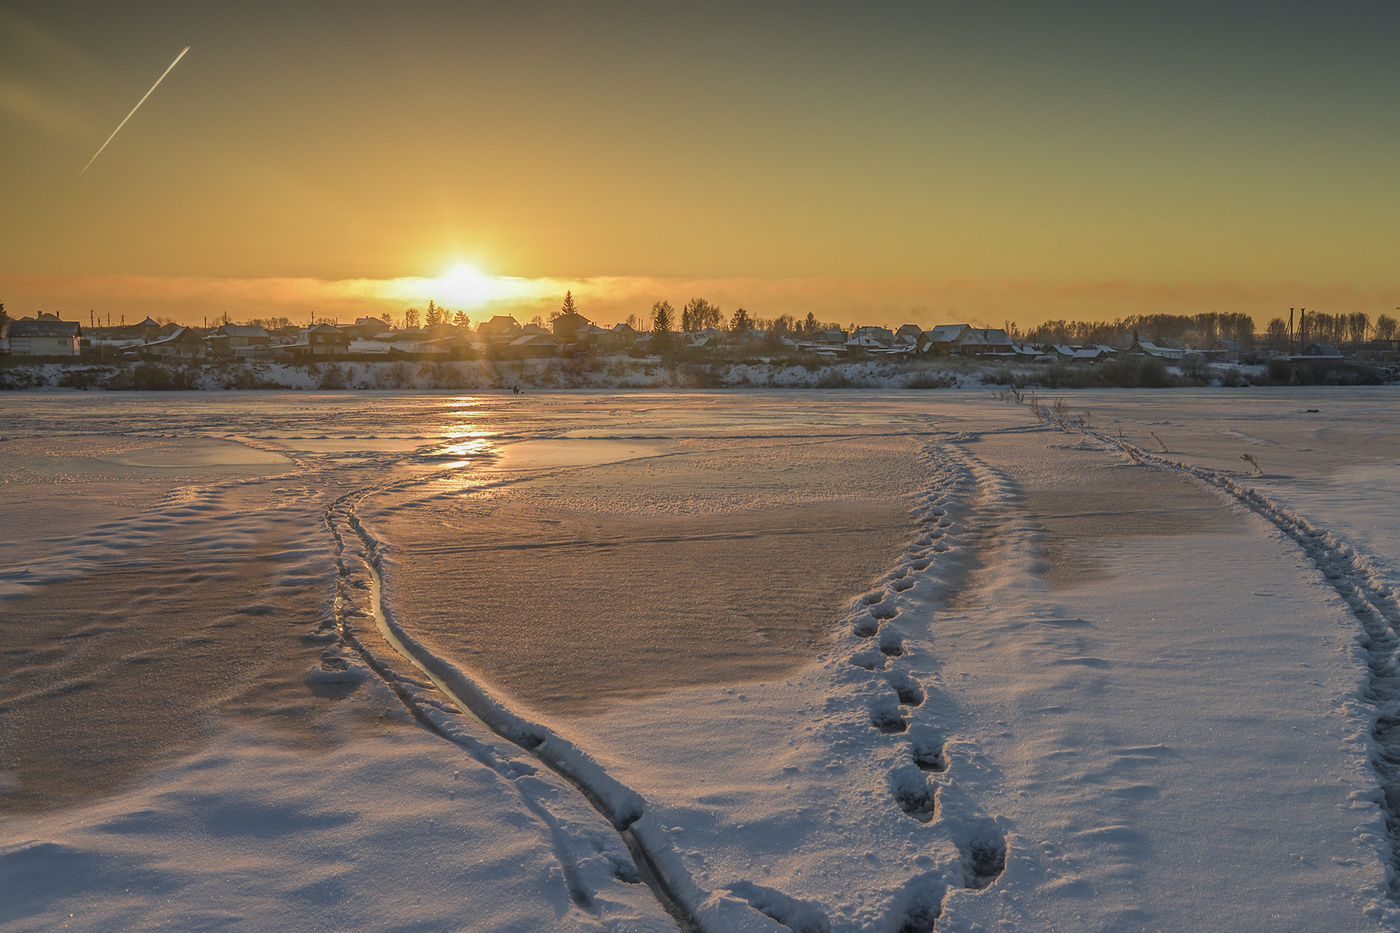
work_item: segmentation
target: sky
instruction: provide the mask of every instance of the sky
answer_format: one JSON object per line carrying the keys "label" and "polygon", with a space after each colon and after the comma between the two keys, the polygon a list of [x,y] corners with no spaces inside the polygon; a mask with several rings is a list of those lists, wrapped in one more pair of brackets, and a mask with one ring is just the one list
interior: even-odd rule
{"label": "sky", "polygon": [[[407,3],[0,3],[0,300],[12,318],[46,310],[68,319],[167,317],[189,324],[215,318],[396,316],[431,299],[472,316],[549,314],[571,290],[585,316],[607,324],[697,297],[762,318],[788,313],[844,324],[1032,323],[1165,312],[1244,311],[1263,323],[1294,305],[1329,312],[1396,313],[1400,298],[1400,3]],[[190,50],[80,177],[84,165],[186,45]]]}

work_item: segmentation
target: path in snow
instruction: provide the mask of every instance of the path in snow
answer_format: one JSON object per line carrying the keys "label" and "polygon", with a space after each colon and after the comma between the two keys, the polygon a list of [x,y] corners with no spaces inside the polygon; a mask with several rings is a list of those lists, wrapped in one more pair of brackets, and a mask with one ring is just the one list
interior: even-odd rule
{"label": "path in snow", "polygon": [[[360,555],[371,575],[370,590],[382,643],[375,641],[372,627],[355,624],[354,599],[345,599],[338,630],[424,722],[450,739],[461,733],[453,714],[461,707],[574,785],[621,834],[647,882],[683,928],[714,930],[752,927],[762,916],[800,931],[831,928],[830,908],[747,878],[727,880],[718,894],[698,881],[668,829],[645,799],[555,730],[512,709],[514,700],[487,692],[473,675],[405,629],[397,617],[413,614],[418,603],[394,604],[380,597],[383,571],[404,575],[398,560],[388,569],[383,560],[385,546],[358,517],[367,499],[426,489],[434,502],[448,495],[471,496],[494,492],[495,486],[458,485],[445,494],[428,477],[344,496],[326,517],[338,541]],[[911,853],[912,867],[893,876],[882,870],[862,900],[900,930],[931,929],[950,881],[971,890],[982,890],[1000,874],[1007,858],[1005,840],[993,822],[968,811],[969,803],[959,798],[939,812],[928,774],[946,770],[939,731],[908,726],[926,697],[921,685],[897,666],[905,650],[902,634],[891,622],[899,616],[901,598],[951,546],[944,539],[951,521],[945,506],[954,490],[935,486],[916,509],[920,530],[882,586],[859,599],[847,623],[851,657],[828,664],[821,676],[838,681],[823,693],[846,694],[847,712],[832,720],[840,731],[868,729],[876,736],[901,736],[901,742],[871,756],[855,752],[861,770],[885,770],[890,814],[921,826],[931,842],[950,840],[949,859],[933,871],[918,864],[929,856]],[[850,841],[845,827],[817,826],[823,837],[812,856],[827,858],[831,845]],[[406,656],[433,681],[436,690],[398,670],[390,651]],[[343,564],[346,595],[352,595],[353,569]],[[454,638],[454,644],[472,643],[471,630]],[[950,483],[966,483],[966,477],[944,471]],[[704,500],[689,488],[686,500],[695,505]],[[560,476],[550,473],[551,490],[558,492]],[[501,767],[492,755],[481,757],[491,767]],[[733,484],[751,496],[754,485]],[[697,475],[692,465],[686,477],[694,485]],[[748,445],[748,455],[769,445]],[[711,473],[714,465],[710,458],[702,465]],[[480,749],[473,738],[465,746]],[[509,578],[496,584],[509,589]]]}
{"label": "path in snow", "polygon": [[[11,430],[49,445],[20,487],[102,499],[91,461],[131,472],[131,515],[108,509],[81,534],[31,534],[0,603],[34,638],[0,670],[0,748],[16,739],[15,718],[53,712],[25,741],[36,768],[0,790],[39,789],[62,751],[44,745],[113,747],[160,732],[158,710],[188,739],[133,755],[96,798],[88,781],[0,816],[0,884],[30,893],[0,905],[4,929],[238,925],[252,929],[375,929],[399,923],[466,929],[675,930],[660,902],[707,930],[886,930],[1373,929],[1396,920],[1384,883],[1392,856],[1374,770],[1392,751],[1385,729],[1396,527],[1362,508],[1394,498],[1384,401],[1360,392],[1331,425],[1279,417],[1294,396],[1256,392],[1257,408],[1205,394],[1085,393],[1099,437],[1035,425],[1026,409],[964,394],[587,396],[480,399],[251,397],[213,400],[28,399],[8,413]],[[473,496],[511,497],[531,456],[558,481],[535,492],[541,505],[574,515],[570,533],[589,558],[628,547],[610,513],[686,514],[674,491],[637,498],[638,479],[609,460],[696,455],[693,443],[744,445],[913,432],[928,441],[906,532],[872,584],[786,620],[782,588],[751,588],[766,635],[729,643],[731,661],[765,678],[628,692],[605,684],[590,715],[567,714],[554,686],[525,704],[513,692],[476,695],[470,643],[443,639],[453,575],[408,594],[426,534],[397,551],[394,531],[469,523]],[[742,477],[719,472],[717,514],[753,508]],[[693,546],[658,520],[635,548]],[[139,700],[143,666],[180,688]],[[1254,450],[1269,475],[1244,481],[1238,449]],[[168,483],[152,498],[153,456],[172,459]],[[525,555],[558,550],[559,539],[518,540]],[[420,630],[413,612],[427,598],[440,621]],[[426,562],[482,554],[450,543]],[[759,548],[762,522],[733,540]],[[407,637],[385,638],[375,608]],[[802,638],[836,619],[827,642]],[[766,496],[782,488],[781,454]],[[398,650],[427,665],[446,693]],[[497,732],[460,710],[477,707]]]}

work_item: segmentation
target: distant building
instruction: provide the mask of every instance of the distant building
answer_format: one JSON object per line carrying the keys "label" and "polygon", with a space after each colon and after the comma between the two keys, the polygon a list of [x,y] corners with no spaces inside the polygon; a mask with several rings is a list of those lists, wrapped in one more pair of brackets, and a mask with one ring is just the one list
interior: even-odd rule
{"label": "distant building", "polygon": [[225,324],[212,331],[207,338],[210,351],[214,356],[253,356],[269,350],[271,337],[263,327],[256,325],[243,325]]}
{"label": "distant building", "polygon": [[189,327],[178,327],[171,335],[148,342],[138,348],[142,356],[166,360],[202,359],[208,354],[209,346],[205,339]]}
{"label": "distant building", "polygon": [[43,357],[78,356],[80,352],[82,332],[80,324],[58,320],[55,316],[46,316],[42,319],[26,318],[11,321],[7,331],[11,356]]}
{"label": "distant building", "polygon": [[477,329],[477,333],[491,338],[506,336],[510,334],[519,334],[521,326],[511,315],[495,315],[490,320],[480,324]]}
{"label": "distant building", "polygon": [[553,336],[556,342],[578,342],[592,338],[591,321],[575,311],[559,315],[552,320],[551,324]]}
{"label": "distant building", "polygon": [[477,328],[478,339],[496,354],[509,354],[511,343],[522,335],[522,326],[510,315],[495,315],[488,321],[481,323]]}
{"label": "distant building", "polygon": [[356,319],[354,324],[341,326],[341,330],[345,332],[350,341],[365,340],[371,340],[381,335],[390,333],[392,329],[386,321],[376,317],[361,317]]}
{"label": "distant building", "polygon": [[920,353],[932,356],[947,356],[952,354],[956,343],[964,332],[969,329],[967,325],[961,324],[939,325],[923,333],[919,340],[918,348]]}
{"label": "distant building", "polygon": [[278,352],[290,354],[297,357],[332,357],[345,355],[348,351],[350,343],[349,335],[334,325],[322,323],[301,331],[295,342],[278,348]]}
{"label": "distant building", "polygon": [[1342,353],[1333,345],[1329,343],[1316,342],[1308,345],[1303,351],[1299,358],[1307,360],[1320,360],[1324,359],[1339,360],[1343,358]]}
{"label": "distant building", "polygon": [[516,359],[537,358],[550,358],[558,355],[559,348],[556,342],[547,335],[531,335],[521,336],[510,343],[507,349],[510,356]]}
{"label": "distant building", "polygon": [[1236,341],[1224,339],[1218,339],[1212,343],[1206,351],[1206,355],[1212,359],[1217,360],[1239,362],[1241,354],[1240,347]]}
{"label": "distant building", "polygon": [[888,328],[868,325],[856,328],[847,341],[847,346],[886,348],[891,346],[894,341],[894,334]]}
{"label": "distant building", "polygon": [[953,345],[954,352],[964,356],[999,355],[1009,355],[1014,353],[1014,341],[1004,329],[992,328],[978,328],[966,327],[956,339]]}
{"label": "distant building", "polygon": [[1134,340],[1126,351],[1129,355],[1148,356],[1169,362],[1181,360],[1185,354],[1183,349],[1160,346],[1150,341]]}
{"label": "distant building", "polygon": [[599,347],[613,351],[624,351],[634,345],[640,335],[629,323],[619,323],[598,338]]}

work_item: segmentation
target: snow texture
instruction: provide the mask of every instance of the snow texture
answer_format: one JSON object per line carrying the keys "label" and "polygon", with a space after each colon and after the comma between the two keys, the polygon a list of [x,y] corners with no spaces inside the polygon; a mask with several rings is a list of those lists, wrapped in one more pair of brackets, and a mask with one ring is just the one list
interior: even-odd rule
{"label": "snow texture", "polygon": [[[1400,821],[1399,494],[1394,390],[1067,393],[1061,410],[996,400],[987,393],[671,394],[78,397],[37,392],[6,400],[0,464],[15,557],[0,577],[0,612],[12,638],[0,679],[0,929],[340,929],[832,931],[1395,929]],[[901,490],[902,545],[819,626],[821,637],[763,678],[709,676],[568,712],[514,696],[471,643],[473,607],[457,604],[450,578],[426,591],[415,574],[442,555],[394,534],[426,519],[467,533],[486,502],[612,520],[737,522],[744,513],[862,502],[857,460],[885,448],[879,490]],[[64,749],[121,768],[109,786],[59,789]],[[179,741],[142,728],[141,704],[185,718]],[[772,648],[760,637],[727,645],[731,666]],[[124,757],[104,736],[107,722],[150,754]],[[756,604],[800,606],[795,593],[753,591]],[[709,475],[704,496],[674,482]],[[647,533],[640,546],[674,547],[670,536]]]}

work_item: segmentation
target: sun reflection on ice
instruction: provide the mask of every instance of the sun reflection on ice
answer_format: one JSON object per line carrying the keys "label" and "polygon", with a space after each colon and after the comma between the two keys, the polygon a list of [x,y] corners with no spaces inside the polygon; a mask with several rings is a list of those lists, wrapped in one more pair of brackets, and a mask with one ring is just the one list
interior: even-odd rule
{"label": "sun reflection on ice", "polygon": [[[475,420],[476,414],[475,409],[482,403],[479,398],[464,397],[445,402],[442,407],[445,420],[457,422],[444,424],[437,432],[439,444],[430,450],[430,455],[445,470],[458,470],[490,460],[495,460],[498,456],[496,440],[498,432],[489,429]],[[461,485],[466,486],[465,478],[459,481]]]}

